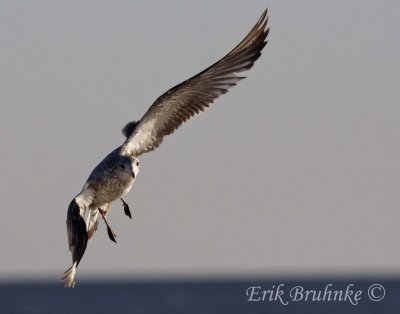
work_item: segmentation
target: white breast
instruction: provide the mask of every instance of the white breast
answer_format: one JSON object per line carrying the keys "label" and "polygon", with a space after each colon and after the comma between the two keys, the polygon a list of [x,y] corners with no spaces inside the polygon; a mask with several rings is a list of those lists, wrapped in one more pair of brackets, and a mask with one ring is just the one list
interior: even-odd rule
{"label": "white breast", "polygon": [[134,178],[128,186],[126,186],[126,187],[123,191],[123,192],[122,196],[126,195],[131,189],[135,180]]}

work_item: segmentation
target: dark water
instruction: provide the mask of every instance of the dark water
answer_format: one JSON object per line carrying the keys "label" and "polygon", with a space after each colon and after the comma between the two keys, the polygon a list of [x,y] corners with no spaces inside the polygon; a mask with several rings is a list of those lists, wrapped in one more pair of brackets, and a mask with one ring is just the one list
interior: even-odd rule
{"label": "dark water", "polygon": [[[16,313],[61,313],[94,313],[98,314],[131,313],[151,314],[156,313],[201,313],[214,314],[227,313],[232,314],[239,313],[243,314],[260,313],[321,313],[344,314],[348,313],[361,314],[375,313],[396,314],[400,313],[400,279],[359,279],[333,280],[328,278],[323,280],[290,280],[286,279],[262,280],[250,280],[198,281],[194,280],[176,281],[164,281],[84,282],[80,281],[74,289],[65,289],[58,283],[31,282],[27,283],[0,283],[0,314]],[[262,302],[262,290],[270,290]],[[385,295],[381,301],[372,301],[371,298],[381,299],[384,288]],[[307,301],[305,299],[306,290],[310,290]],[[253,299],[258,301],[248,301],[249,297]],[[378,283],[382,286],[371,286]],[[320,294],[318,301],[318,290]]]}

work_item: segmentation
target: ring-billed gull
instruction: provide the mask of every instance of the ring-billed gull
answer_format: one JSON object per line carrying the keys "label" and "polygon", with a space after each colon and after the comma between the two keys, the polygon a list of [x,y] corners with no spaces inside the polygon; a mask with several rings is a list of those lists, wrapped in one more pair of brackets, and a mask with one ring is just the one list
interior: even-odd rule
{"label": "ring-billed gull", "polygon": [[87,180],[82,190],[70,203],[67,214],[67,229],[69,248],[72,253],[72,264],[61,279],[66,281],[65,287],[74,287],[76,269],[85,251],[88,242],[97,230],[100,217],[106,223],[108,234],[111,240],[116,242],[116,235],[107,222],[106,216],[114,200],[122,199],[125,214],[131,218],[131,214],[128,204],[121,198],[128,193],[131,188],[139,170],[139,162],[138,157],[142,154],[153,150],[159,146],[165,136],[170,134],[182,124],[211,105],[213,101],[245,77],[236,74],[251,68],[256,60],[260,57],[262,50],[267,43],[266,38],[269,32],[267,10],[265,10],[255,25],[244,39],[230,52],[224,57],[203,71],[169,90],[158,98],[139,121],[132,121],[125,126],[122,131],[126,139],[122,146],[118,147],[102,160],[94,169]]}

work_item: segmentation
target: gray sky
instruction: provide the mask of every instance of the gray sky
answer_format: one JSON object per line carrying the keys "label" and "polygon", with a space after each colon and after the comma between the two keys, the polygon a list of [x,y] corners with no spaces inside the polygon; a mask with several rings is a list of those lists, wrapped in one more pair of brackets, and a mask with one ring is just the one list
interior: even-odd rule
{"label": "gray sky", "polygon": [[56,277],[69,266],[71,257],[67,247],[65,220],[67,206],[81,188],[94,166],[123,140],[120,130],[128,120],[139,119],[155,99],[169,88],[202,70],[231,50],[250,30],[265,7],[269,6],[271,31],[267,48],[246,79],[216,102],[215,106],[193,119],[168,138],[157,151],[142,156],[139,176],[126,199],[134,207],[133,222],[124,216],[120,202],[115,203],[109,219],[118,236],[117,246],[109,240],[103,225],[89,245],[78,272],[78,279],[87,276],[263,275],[352,274],[400,274],[400,144],[399,74],[400,70],[399,3],[394,1],[184,1],[1,1],[0,6],[0,129],[2,148],[0,156],[2,217],[0,221],[0,277]]}

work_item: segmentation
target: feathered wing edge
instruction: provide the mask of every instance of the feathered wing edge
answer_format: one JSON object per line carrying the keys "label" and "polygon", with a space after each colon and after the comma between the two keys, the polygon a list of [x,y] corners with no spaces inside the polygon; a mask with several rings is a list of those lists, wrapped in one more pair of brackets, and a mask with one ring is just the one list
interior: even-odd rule
{"label": "feathered wing edge", "polygon": [[236,73],[250,69],[254,63],[260,56],[262,50],[267,43],[266,38],[269,32],[269,28],[267,28],[268,18],[266,9],[248,35],[229,53],[224,57],[203,71],[169,90],[158,98],[149,109],[139,122],[128,123],[124,129],[123,134],[128,137],[121,148],[123,154],[128,154],[136,156],[153,150],[161,144],[163,137],[172,133],[183,123],[209,106],[217,98],[222,94],[226,93],[230,87],[235,86],[237,82],[244,78],[236,75]]}
{"label": "feathered wing edge", "polygon": [[[72,266],[64,272],[64,276],[60,279],[66,281],[65,287],[74,287],[75,283],[75,279],[76,269],[79,263],[85,252],[89,238],[85,221],[82,216],[80,207],[74,198],[71,202],[68,208],[66,225],[67,223],[67,232],[68,236],[69,248],[72,254]],[[91,227],[90,238],[94,233],[97,228],[98,221],[96,222],[92,229]]]}

